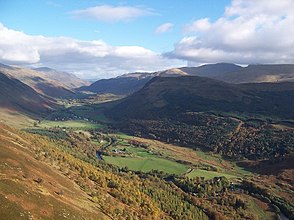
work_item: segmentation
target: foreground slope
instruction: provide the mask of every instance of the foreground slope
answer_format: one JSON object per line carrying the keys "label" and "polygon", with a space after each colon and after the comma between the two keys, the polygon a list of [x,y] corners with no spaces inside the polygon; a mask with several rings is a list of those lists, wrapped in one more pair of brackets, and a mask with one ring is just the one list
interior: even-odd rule
{"label": "foreground slope", "polygon": [[89,200],[89,196],[79,188],[79,186],[56,170],[49,165],[35,159],[35,155],[34,148],[38,147],[34,145],[34,139],[4,125],[0,123],[0,146],[1,150],[0,157],[0,211],[2,219],[57,219],[62,219],[66,218],[73,219],[111,219],[104,214]]}
{"label": "foreground slope", "polygon": [[0,196],[1,201],[0,206],[1,215],[7,217],[6,219],[19,219],[19,216],[25,216],[29,218],[33,216],[37,219],[61,219],[65,218],[74,219],[108,219],[132,219],[208,219],[207,215],[197,205],[188,194],[171,184],[153,175],[137,174],[130,172],[123,172],[117,168],[97,160],[95,146],[82,133],[70,132],[65,132],[61,129],[49,130],[37,132],[48,136],[48,138],[19,131],[0,124],[0,172],[0,185],[1,189]]}

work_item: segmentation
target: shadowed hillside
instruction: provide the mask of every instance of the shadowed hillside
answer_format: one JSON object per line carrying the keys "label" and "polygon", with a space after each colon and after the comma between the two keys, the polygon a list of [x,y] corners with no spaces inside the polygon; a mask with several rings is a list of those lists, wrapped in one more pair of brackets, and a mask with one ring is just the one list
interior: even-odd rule
{"label": "shadowed hillside", "polygon": [[25,84],[16,79],[9,77],[4,74],[0,72],[0,104],[1,108],[6,108],[11,110],[16,111],[22,112],[28,114],[43,114],[47,112],[53,108],[57,105],[51,100],[40,95],[34,90]]}
{"label": "shadowed hillside", "polygon": [[107,93],[111,93],[117,95],[128,95],[133,93],[137,91],[143,87],[152,77],[153,76],[139,77],[130,76],[128,77],[120,77],[109,79],[105,79],[99,80],[96,82],[87,87],[82,87],[77,90],[80,91],[89,91],[100,94]]}
{"label": "shadowed hillside", "polygon": [[125,99],[111,110],[110,113],[114,118],[132,118],[147,119],[164,117],[168,118],[180,113],[187,112],[218,111],[229,112],[227,111],[245,112],[253,114],[263,114],[274,115],[287,118],[294,118],[293,111],[294,105],[293,101],[294,93],[294,83],[276,84],[246,84],[240,85],[230,84],[208,78],[196,77],[164,78],[157,77],[149,82],[144,88],[131,96]]}

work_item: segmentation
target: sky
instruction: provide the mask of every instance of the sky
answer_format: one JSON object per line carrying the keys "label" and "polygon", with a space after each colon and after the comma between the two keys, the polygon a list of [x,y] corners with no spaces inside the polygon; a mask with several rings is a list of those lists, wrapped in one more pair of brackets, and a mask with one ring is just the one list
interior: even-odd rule
{"label": "sky", "polygon": [[265,63],[294,63],[294,0],[183,0],[179,1],[161,0],[124,0],[120,1],[108,0],[101,1],[91,0],[0,0],[0,63],[30,67],[39,67],[44,66],[73,73],[82,78],[89,79],[108,78],[131,72],[157,71],[175,67],[188,66],[196,66],[207,63],[227,62],[240,64]]}

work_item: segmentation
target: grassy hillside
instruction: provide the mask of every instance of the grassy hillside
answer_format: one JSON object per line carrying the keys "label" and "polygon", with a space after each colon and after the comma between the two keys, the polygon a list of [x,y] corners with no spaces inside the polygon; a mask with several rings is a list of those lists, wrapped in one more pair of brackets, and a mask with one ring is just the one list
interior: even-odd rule
{"label": "grassy hillside", "polygon": [[62,219],[66,218],[75,219],[111,219],[106,215],[94,203],[90,201],[90,197],[74,182],[60,172],[57,164],[51,166],[36,159],[36,154],[39,149],[34,143],[34,137],[29,136],[1,124],[0,125],[0,189],[0,206],[1,218],[14,220],[23,218],[26,219]]}

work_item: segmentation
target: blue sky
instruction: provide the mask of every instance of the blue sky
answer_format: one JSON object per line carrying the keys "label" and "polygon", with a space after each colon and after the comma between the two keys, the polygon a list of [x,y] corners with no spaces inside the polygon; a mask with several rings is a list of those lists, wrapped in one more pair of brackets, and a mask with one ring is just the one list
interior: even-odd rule
{"label": "blue sky", "polygon": [[188,65],[195,66],[207,63],[228,62],[240,64],[263,63],[294,63],[294,0],[185,0],[179,1],[157,0],[125,0],[121,1],[107,0],[102,1],[90,0],[0,0],[0,63],[33,67],[47,66],[53,68],[74,73],[83,78],[110,78],[127,72],[144,71],[155,71]]}
{"label": "blue sky", "polygon": [[[212,21],[215,20],[223,14],[225,6],[229,4],[230,0],[194,0],[172,1],[168,0],[130,1],[123,1],[65,0],[11,0],[7,1],[0,1],[1,14],[0,15],[0,21],[6,26],[13,29],[22,31],[31,35],[58,36],[67,36],[82,40],[92,40],[101,39],[112,45],[137,45],[149,48],[157,52],[167,51],[172,49],[174,43],[183,37],[183,25],[197,19],[204,17],[209,17]],[[151,10],[152,14],[127,21],[109,22],[102,22],[91,18],[79,19],[73,17],[70,12],[91,7],[99,6],[100,5],[125,6],[141,7]],[[164,34],[155,34],[154,31],[160,25],[168,22],[173,24],[174,29]]]}

